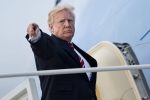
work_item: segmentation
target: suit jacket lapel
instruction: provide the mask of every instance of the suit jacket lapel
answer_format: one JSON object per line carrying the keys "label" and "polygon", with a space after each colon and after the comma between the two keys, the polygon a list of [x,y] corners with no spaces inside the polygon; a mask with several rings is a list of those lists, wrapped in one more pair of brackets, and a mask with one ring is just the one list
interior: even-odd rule
{"label": "suit jacket lapel", "polygon": [[[90,56],[82,50],[79,47],[74,44],[73,44],[75,48],[87,61],[90,64],[91,67],[96,67],[97,66],[97,63],[96,60]],[[96,75],[96,73],[94,72],[92,73],[91,80],[90,80],[91,83],[92,81],[96,80],[94,79]],[[88,79],[89,80],[88,78],[87,75],[86,75],[86,79]],[[86,74],[86,73],[85,73]],[[94,78],[93,77],[94,77]]]}
{"label": "suit jacket lapel", "polygon": [[[79,65],[80,68],[80,63],[78,57],[78,56],[75,51],[74,51],[69,47],[68,42],[60,39],[53,35],[52,36],[52,37],[58,46],[59,47],[60,45],[61,48],[59,49],[61,49],[67,52],[72,59],[78,64],[76,65]],[[79,66],[77,66],[77,67],[78,67]]]}
{"label": "suit jacket lapel", "polygon": [[[80,64],[78,56],[75,51],[74,52],[71,48],[67,47],[63,47],[64,50],[76,61],[80,68]],[[77,65],[77,67],[78,67],[78,66]]]}

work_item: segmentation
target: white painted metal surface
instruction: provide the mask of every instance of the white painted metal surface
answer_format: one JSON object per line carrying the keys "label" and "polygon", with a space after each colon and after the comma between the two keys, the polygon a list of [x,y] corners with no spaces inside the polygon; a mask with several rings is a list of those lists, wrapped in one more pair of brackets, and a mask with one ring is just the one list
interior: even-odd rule
{"label": "white painted metal surface", "polygon": [[35,82],[35,80],[30,78],[26,80],[19,85],[14,89],[11,91],[6,95],[0,99],[1,100],[40,100],[37,92],[37,88]]}
{"label": "white painted metal surface", "polygon": [[[141,100],[141,98],[137,87],[130,71],[129,70],[126,70],[122,71],[104,72],[98,72],[97,75],[97,88],[96,88],[98,100]],[[105,41],[99,43],[89,51],[89,54],[93,56],[98,62],[98,66],[103,66],[103,68],[110,68],[107,66],[119,66],[119,68],[119,69],[124,68],[125,65],[127,69],[128,68],[131,69],[136,66],[128,66],[126,60],[119,49],[112,43],[107,41]],[[114,67],[111,67],[111,71],[113,68]],[[114,68],[117,69],[118,69],[118,68]],[[138,67],[137,65],[136,67]],[[140,67],[142,67],[141,65]]]}

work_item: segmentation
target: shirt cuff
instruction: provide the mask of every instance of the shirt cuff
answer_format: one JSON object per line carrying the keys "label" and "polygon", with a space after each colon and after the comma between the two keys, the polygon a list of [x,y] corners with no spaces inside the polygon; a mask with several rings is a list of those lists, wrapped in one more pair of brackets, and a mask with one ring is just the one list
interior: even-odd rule
{"label": "shirt cuff", "polygon": [[29,41],[33,43],[36,43],[41,37],[41,33],[40,29],[37,33],[37,35],[35,37],[31,36],[33,37],[29,36],[28,42]]}

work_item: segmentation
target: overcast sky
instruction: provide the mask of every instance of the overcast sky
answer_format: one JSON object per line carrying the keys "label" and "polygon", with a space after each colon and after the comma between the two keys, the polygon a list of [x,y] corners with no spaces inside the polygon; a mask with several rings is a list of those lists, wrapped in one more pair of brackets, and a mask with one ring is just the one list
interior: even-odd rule
{"label": "overcast sky", "polygon": [[[1,11],[0,18],[0,27],[1,31],[0,36],[0,74],[7,73],[26,72],[30,71],[34,71],[36,70],[32,51],[31,50],[29,43],[27,42],[25,38],[27,25],[32,22],[36,22],[40,27],[45,32],[49,33],[47,25],[47,20],[48,12],[53,8],[55,4],[55,0],[7,0],[1,0],[0,3],[0,13]],[[24,80],[26,78],[9,78],[7,79],[0,79],[0,97],[1,97],[9,91],[13,89],[18,84]],[[78,5],[79,6],[85,2],[87,1],[85,0],[81,1],[79,0],[73,1],[75,0],[70,0],[70,1],[66,3],[69,4],[69,2],[74,3],[74,5]],[[63,1],[64,2],[68,0],[63,0]]]}
{"label": "overcast sky", "polygon": [[[47,15],[50,9],[54,7],[54,2],[55,0],[10,0],[1,0],[0,3],[0,13],[1,11],[0,18],[0,27],[1,31],[0,36],[0,73],[7,73],[22,72],[33,71],[35,70],[35,66],[32,52],[29,44],[26,40],[25,38],[27,25],[31,22],[35,22],[39,24],[39,25],[44,31],[48,32],[47,23]],[[8,92],[8,91],[13,89],[18,84],[25,79],[23,78],[11,78],[7,79],[0,79],[0,97]]]}

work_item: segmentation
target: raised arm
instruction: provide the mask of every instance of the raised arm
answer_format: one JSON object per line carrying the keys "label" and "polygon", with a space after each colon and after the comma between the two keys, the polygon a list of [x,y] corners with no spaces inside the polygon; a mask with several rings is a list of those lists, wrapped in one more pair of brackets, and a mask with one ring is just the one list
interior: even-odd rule
{"label": "raised arm", "polygon": [[29,42],[31,45],[31,49],[32,47],[33,52],[35,55],[40,57],[46,59],[51,55],[53,54],[49,52],[51,51],[52,52],[54,51],[49,49],[53,48],[51,47],[52,45],[52,43],[49,35],[41,31],[39,27],[36,23],[32,23],[28,25],[27,29],[27,33],[26,38]]}

